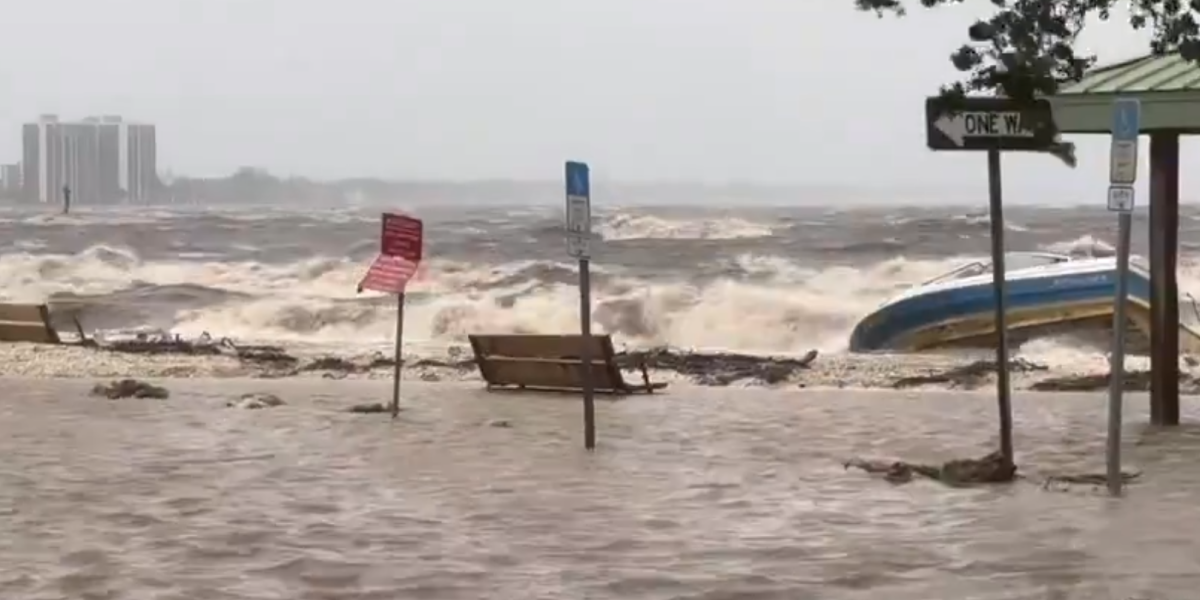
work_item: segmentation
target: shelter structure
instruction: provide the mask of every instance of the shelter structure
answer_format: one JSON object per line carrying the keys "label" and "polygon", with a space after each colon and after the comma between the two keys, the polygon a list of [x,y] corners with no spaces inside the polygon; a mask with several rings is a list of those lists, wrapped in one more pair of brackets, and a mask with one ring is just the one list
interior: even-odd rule
{"label": "shelter structure", "polygon": [[1117,97],[1138,99],[1141,103],[1141,133],[1149,137],[1150,174],[1149,223],[1151,290],[1151,386],[1150,401],[1151,423],[1159,425],[1178,425],[1180,418],[1179,389],[1179,318],[1177,270],[1179,218],[1179,195],[1180,139],[1183,135],[1200,133],[1200,67],[1183,59],[1178,53],[1150,55],[1092,69],[1079,81],[1066,87],[1050,99],[1059,132],[1065,134],[1111,134],[1114,101]]}

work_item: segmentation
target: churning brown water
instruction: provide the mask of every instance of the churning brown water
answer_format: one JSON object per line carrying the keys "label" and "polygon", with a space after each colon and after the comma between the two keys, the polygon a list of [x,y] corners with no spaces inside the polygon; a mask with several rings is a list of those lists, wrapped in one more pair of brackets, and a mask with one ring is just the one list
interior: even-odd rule
{"label": "churning brown water", "polygon": [[[1200,467],[1200,433],[1192,428],[1160,433],[1135,424],[1126,428],[1127,463],[1146,472],[1125,498],[1114,501],[1093,490],[1045,491],[1033,483],[986,489],[950,489],[924,481],[896,487],[839,465],[849,455],[937,459],[983,453],[994,446],[994,408],[988,395],[801,392],[680,388],[663,397],[599,404],[600,448],[591,456],[580,449],[580,404],[570,399],[492,395],[461,385],[409,384],[401,420],[336,412],[349,403],[384,399],[388,385],[382,382],[276,381],[170,381],[171,400],[105,401],[85,396],[90,382],[7,380],[0,407],[0,598],[17,600],[105,598],[250,599],[541,599],[805,599],[1188,598],[1200,583]],[[1024,395],[1016,399],[1019,458],[1027,472],[1100,470],[1103,445],[1103,395]],[[246,391],[275,391],[290,405],[261,412],[224,408],[224,400]],[[1145,422],[1144,398],[1130,401],[1131,422]]]}

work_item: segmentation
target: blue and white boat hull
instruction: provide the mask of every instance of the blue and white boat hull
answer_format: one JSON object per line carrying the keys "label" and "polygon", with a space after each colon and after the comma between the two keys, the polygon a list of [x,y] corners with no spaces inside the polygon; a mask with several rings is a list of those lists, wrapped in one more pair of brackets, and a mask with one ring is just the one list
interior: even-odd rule
{"label": "blue and white boat hull", "polygon": [[[995,297],[990,265],[987,273],[955,272],[916,288],[888,302],[862,320],[851,334],[850,350],[856,352],[908,352],[955,346],[994,346],[996,331],[994,323]],[[1021,256],[1035,259],[1032,266],[1018,267],[1007,272],[1007,329],[1016,340],[1079,329],[1111,328],[1117,274],[1114,258],[1076,260],[1051,254],[1028,253]],[[1150,287],[1148,273],[1139,266],[1132,265],[1128,277],[1128,312],[1132,329],[1148,332]],[[1200,333],[1181,325],[1180,341],[1184,351],[1200,351]]]}

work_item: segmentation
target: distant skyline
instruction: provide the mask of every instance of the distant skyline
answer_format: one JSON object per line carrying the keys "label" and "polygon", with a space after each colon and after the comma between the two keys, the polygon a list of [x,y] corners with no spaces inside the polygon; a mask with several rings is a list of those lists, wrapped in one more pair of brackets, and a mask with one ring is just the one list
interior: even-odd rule
{"label": "distant skyline", "polygon": [[[399,1],[243,0],[42,0],[7,6],[0,52],[19,59],[1,62],[0,163],[20,158],[20,124],[43,114],[124,114],[159,125],[159,171],[191,176],[224,176],[245,165],[317,179],[372,177],[391,180],[483,180],[555,181],[568,157],[590,162],[597,181],[726,183],[880,189],[984,190],[983,157],[937,155],[924,149],[922,100],[956,75],[947,58],[973,19],[991,10],[985,2],[928,11],[914,5],[909,17],[879,19],[852,9],[850,0],[759,0],[748,4],[709,0],[515,0],[503,4],[482,0]],[[1031,155],[1005,157],[1009,197],[1031,195],[1048,202],[1102,201],[1106,180],[1107,140],[1102,136],[1081,136],[1079,169],[1069,171],[1053,158]],[[1092,25],[1080,44],[1109,62],[1147,52],[1147,34],[1131,32],[1122,12],[1108,23]],[[1189,139],[1183,144],[1183,197],[1200,195],[1189,161],[1200,160],[1200,143]]]}

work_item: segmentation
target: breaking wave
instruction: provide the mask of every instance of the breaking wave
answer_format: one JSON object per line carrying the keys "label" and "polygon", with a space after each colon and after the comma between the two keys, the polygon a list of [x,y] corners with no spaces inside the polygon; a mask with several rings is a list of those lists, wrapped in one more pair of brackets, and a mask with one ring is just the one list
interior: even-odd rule
{"label": "breaking wave", "polygon": [[[607,209],[596,214],[596,236],[612,242],[605,257],[593,264],[593,330],[615,334],[619,342],[634,347],[665,345],[752,353],[842,352],[856,322],[892,295],[983,255],[987,247],[987,220],[978,213],[932,208],[746,211],[730,216],[727,208],[706,212],[699,208],[689,212]],[[356,294],[357,285],[376,250],[378,211],[341,209],[315,214],[282,210],[266,211],[72,215],[67,217],[6,212],[1,220],[0,299],[51,303],[78,312],[85,330],[118,331],[147,328],[193,336],[205,332],[247,341],[310,344],[357,350],[390,344],[394,336],[395,300],[378,294]],[[404,338],[417,349],[461,344],[468,332],[563,333],[578,331],[577,269],[561,250],[561,215],[548,207],[467,211],[453,207],[427,221],[431,247],[408,293]],[[1009,246],[1087,256],[1111,256],[1112,246],[1099,237],[1111,223],[1111,215],[1036,211],[1014,211]],[[1181,256],[1180,287],[1200,293],[1200,269]],[[1051,354],[1070,343],[1038,342],[1025,350]]]}
{"label": "breaking wave", "polygon": [[629,213],[619,213],[602,219],[598,227],[598,232],[605,240],[666,239],[725,240],[767,237],[774,233],[775,228],[769,225],[736,218],[718,218],[691,220],[675,219]]}
{"label": "breaking wave", "polygon": [[[320,256],[277,266],[253,262],[145,261],[131,249],[96,245],[75,256],[14,253],[0,258],[0,275],[6,282],[7,300],[52,302],[81,308],[84,328],[108,330],[148,326],[194,336],[206,331],[242,339],[305,342],[342,345],[385,344],[393,338],[395,301],[378,295],[356,293],[356,285],[365,267],[364,261]],[[840,266],[817,267],[777,257],[745,254],[730,259],[722,276],[702,280],[642,278],[594,267],[593,327],[632,345],[666,345],[758,352],[840,351],[857,320],[896,292],[948,270],[968,257],[916,260],[897,257],[862,267]],[[425,263],[409,291],[406,319],[406,339],[415,342],[455,344],[470,332],[561,333],[578,331],[578,299],[574,264],[530,260],[491,267],[452,260],[433,259]],[[1060,244],[1058,250],[1095,250],[1095,239]],[[1185,288],[1200,282],[1200,272],[1186,267],[1180,276]]]}

